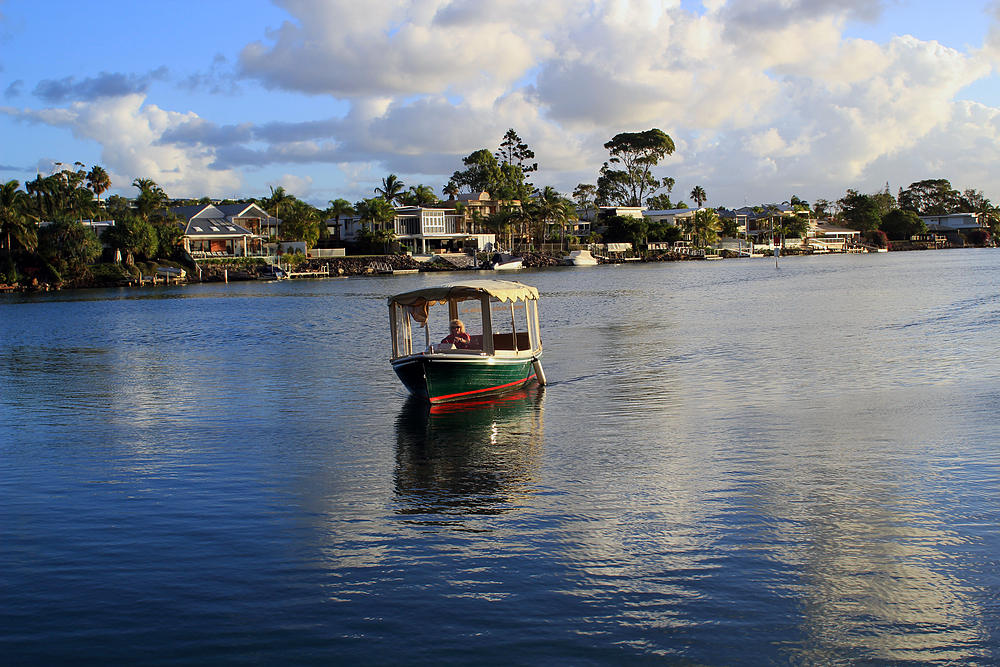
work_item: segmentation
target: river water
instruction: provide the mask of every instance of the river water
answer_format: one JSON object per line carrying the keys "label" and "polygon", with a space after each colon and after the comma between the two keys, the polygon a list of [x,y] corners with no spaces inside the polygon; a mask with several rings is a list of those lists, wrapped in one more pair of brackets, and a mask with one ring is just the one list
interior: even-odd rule
{"label": "river water", "polygon": [[0,296],[0,649],[3,664],[576,665],[994,665],[1000,662],[1000,424],[1000,254],[991,249],[891,254],[698,262],[524,270],[516,278],[539,288],[547,386],[486,404],[432,411],[406,397],[389,366],[386,295],[473,274],[421,275]]}

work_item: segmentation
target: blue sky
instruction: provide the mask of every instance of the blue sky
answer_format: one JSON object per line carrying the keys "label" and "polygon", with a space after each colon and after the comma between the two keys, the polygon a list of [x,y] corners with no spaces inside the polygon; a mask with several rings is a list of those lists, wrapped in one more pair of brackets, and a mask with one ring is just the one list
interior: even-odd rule
{"label": "blue sky", "polygon": [[695,185],[705,188],[712,206],[840,198],[849,187],[867,193],[928,178],[948,178],[957,189],[975,189],[1000,202],[1000,35],[998,3],[917,1],[873,2],[862,0],[549,1],[399,0],[364,3],[323,0],[226,0],[147,3],[0,0],[0,179],[23,181],[53,171],[55,162],[101,164],[112,176],[114,193],[132,196],[134,178],[152,178],[174,197],[262,197],[277,185],[314,204],[367,197],[386,174],[395,172],[407,185],[428,184],[438,193],[464,156],[480,148],[496,149],[506,129],[513,127],[535,152],[540,168],[533,181],[570,193],[579,182],[594,182],[607,155],[602,145],[617,133],[659,127],[674,138],[678,151],[658,167],[658,174],[675,178],[674,198],[684,200]]}

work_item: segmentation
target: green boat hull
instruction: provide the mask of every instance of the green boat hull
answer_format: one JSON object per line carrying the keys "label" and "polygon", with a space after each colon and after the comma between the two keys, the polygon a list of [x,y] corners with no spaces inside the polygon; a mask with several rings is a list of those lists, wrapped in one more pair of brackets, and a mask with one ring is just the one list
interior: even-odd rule
{"label": "green boat hull", "polygon": [[432,403],[466,400],[517,390],[536,378],[533,358],[469,357],[438,355],[415,355],[392,361],[393,368],[400,380],[412,395]]}

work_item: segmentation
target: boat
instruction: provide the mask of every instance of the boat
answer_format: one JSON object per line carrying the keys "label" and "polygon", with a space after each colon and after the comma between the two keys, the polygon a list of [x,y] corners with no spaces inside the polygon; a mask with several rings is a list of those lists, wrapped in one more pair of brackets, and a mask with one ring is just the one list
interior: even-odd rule
{"label": "boat", "polygon": [[576,250],[569,252],[571,253],[562,259],[564,265],[579,266],[596,266],[598,262],[597,258],[594,258],[589,250]]}
{"label": "boat", "polygon": [[274,265],[270,265],[263,268],[256,278],[258,280],[283,280],[289,278],[288,273]]}
{"label": "boat", "polygon": [[497,271],[516,270],[523,268],[523,258],[514,256],[506,253],[502,253],[498,252],[493,255],[489,264],[489,269]]}
{"label": "boat", "polygon": [[[540,361],[542,354],[537,302],[539,294],[536,288],[514,281],[492,280],[469,280],[413,290],[388,298],[392,353],[390,362],[395,373],[410,394],[431,404],[472,400],[518,390],[534,380],[542,386],[547,382]],[[462,348],[450,343],[436,343],[440,336],[448,332],[449,322],[461,318],[470,340]]]}

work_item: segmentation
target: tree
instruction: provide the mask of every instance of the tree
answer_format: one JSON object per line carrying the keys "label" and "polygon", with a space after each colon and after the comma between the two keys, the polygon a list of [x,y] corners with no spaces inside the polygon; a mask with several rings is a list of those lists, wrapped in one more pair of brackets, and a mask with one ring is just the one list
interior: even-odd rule
{"label": "tree", "polygon": [[[805,238],[809,229],[809,223],[808,218],[798,214],[786,219],[783,225],[785,229],[785,236],[792,238]],[[806,215],[808,215],[808,206],[805,207]]]}
{"label": "tree", "polygon": [[447,184],[442,188],[442,193],[448,196],[449,201],[454,201],[460,192],[459,186],[453,180],[449,180]]}
{"label": "tree", "polygon": [[326,212],[327,216],[334,219],[334,224],[336,231],[336,238],[340,238],[341,225],[340,220],[341,216],[348,215],[353,215],[357,212],[347,199],[338,198],[334,200],[329,200],[329,206]]}
{"label": "tree", "polygon": [[720,217],[720,232],[722,236],[730,238],[737,238],[740,232],[739,225],[734,215],[733,217]]}
{"label": "tree", "polygon": [[696,211],[693,216],[687,219],[684,224],[685,232],[695,237],[695,246],[709,245],[714,244],[718,239],[718,235],[719,219],[715,211],[708,209]]}
{"label": "tree", "polygon": [[945,179],[930,179],[913,183],[906,189],[901,189],[899,193],[898,204],[900,208],[914,212],[919,216],[930,215],[943,215],[956,212],[961,208],[962,202],[960,193],[953,189],[949,181]]}
{"label": "tree", "polygon": [[481,192],[490,192],[493,196],[493,191],[499,189],[501,178],[500,165],[495,155],[486,149],[481,149],[462,159],[467,168],[463,171],[455,171],[449,183],[454,183],[460,190],[465,189],[470,193]]}
{"label": "tree", "polygon": [[648,239],[650,228],[648,220],[643,216],[638,217],[626,216],[610,216],[605,221],[607,230],[604,236],[606,241],[615,242],[630,242],[637,246],[644,245]]}
{"label": "tree", "polygon": [[837,202],[841,209],[840,214],[846,224],[856,230],[864,232],[878,228],[881,222],[881,218],[879,214],[879,205],[870,195],[860,194],[857,190],[849,189],[844,197]]}
{"label": "tree", "polygon": [[281,229],[283,239],[289,241],[300,241],[305,242],[307,247],[314,247],[319,239],[320,235],[320,226],[322,222],[320,212],[313,206],[305,202],[295,199],[286,208],[286,212]]}
{"label": "tree", "polygon": [[84,274],[88,263],[92,262],[100,255],[102,247],[93,228],[85,227],[81,222],[65,218],[61,218],[40,230],[38,250],[41,257],[47,262],[57,281],[61,281],[65,278]]}
{"label": "tree", "polygon": [[399,203],[412,206],[428,206],[437,202],[438,200],[431,187],[426,185],[422,184],[410,187],[408,192],[399,194]]}
{"label": "tree", "polygon": [[87,179],[88,187],[94,192],[97,197],[99,208],[101,194],[111,188],[112,183],[108,174],[102,167],[95,165],[87,175]]}
{"label": "tree", "polygon": [[33,251],[37,246],[37,226],[30,221],[25,214],[30,201],[24,191],[19,190],[20,183],[16,180],[12,180],[0,185],[0,234],[5,242],[6,251],[8,256],[12,254],[15,243],[26,250]]}
{"label": "tree", "polygon": [[167,194],[153,181],[149,179],[134,179],[133,186],[138,188],[140,192],[135,202],[136,211],[140,217],[146,220],[150,220],[154,217],[162,216],[168,199]]}
{"label": "tree", "polygon": [[825,218],[832,204],[829,200],[823,199],[817,199],[813,206],[813,213],[818,218]]}
{"label": "tree", "polygon": [[114,225],[108,227],[102,234],[100,238],[106,244],[121,251],[127,265],[133,265],[135,256],[142,256],[148,259],[156,257],[159,244],[159,240],[156,230],[151,222],[144,218],[138,217],[127,217],[115,221]]}
{"label": "tree", "polygon": [[885,233],[890,240],[907,240],[914,235],[927,233],[926,223],[914,212],[901,209],[895,209],[884,215],[878,228]]}
{"label": "tree", "polygon": [[646,200],[647,207],[651,210],[671,210],[678,208],[672,201],[669,194],[665,193],[661,193],[651,197]]}
{"label": "tree", "polygon": [[[618,205],[639,207],[646,198],[665,186],[667,182],[652,177],[652,169],[664,157],[673,153],[675,149],[674,143],[670,137],[658,129],[654,128],[643,132],[633,133],[620,133],[603,145],[609,152],[610,158],[601,169],[601,175],[598,181],[599,199],[608,205]],[[611,168],[609,163],[623,166],[621,170]]]}
{"label": "tree", "polygon": [[397,201],[405,190],[405,186],[403,182],[399,180],[396,175],[390,173],[388,176],[382,179],[382,188],[376,187],[373,191],[391,205]]}
{"label": "tree", "polygon": [[565,238],[565,225],[571,220],[576,218],[574,202],[564,197],[551,186],[545,186],[538,194],[537,198],[532,202],[531,211],[532,217],[539,223],[539,227],[543,230],[550,226],[558,227],[561,241]]}
{"label": "tree", "polygon": [[271,196],[261,201],[261,205],[267,210],[273,210],[275,218],[281,219],[281,210],[295,200],[295,197],[286,192],[283,187],[279,186],[276,188],[270,185]]}
{"label": "tree", "polygon": [[692,190],[690,194],[690,198],[701,208],[707,199],[706,191],[700,186],[695,186]]}
{"label": "tree", "polygon": [[363,225],[366,223],[371,230],[384,229],[393,224],[395,216],[395,212],[392,206],[385,199],[379,198],[363,199],[355,204],[355,209],[360,218]]}

